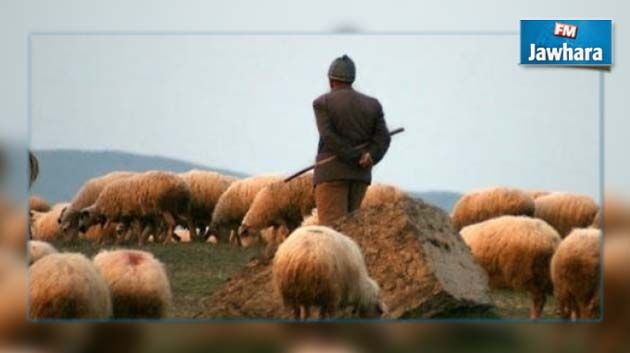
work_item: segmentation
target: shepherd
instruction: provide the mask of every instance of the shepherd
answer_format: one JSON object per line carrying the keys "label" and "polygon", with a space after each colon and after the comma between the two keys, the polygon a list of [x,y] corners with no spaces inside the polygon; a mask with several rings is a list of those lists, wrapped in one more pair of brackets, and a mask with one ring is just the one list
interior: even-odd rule
{"label": "shepherd", "polygon": [[[355,64],[350,57],[344,55],[332,61],[328,73],[330,91],[314,100],[313,105],[319,136],[318,152],[315,161],[321,161],[336,155],[334,161],[316,166],[314,172],[315,196],[320,225],[329,225],[337,219],[359,208],[372,178],[371,172],[374,165],[380,162],[389,148],[391,138],[385,121],[382,107],[378,100],[354,90],[352,86],[356,76]],[[354,147],[362,144],[367,147],[359,149]]]}

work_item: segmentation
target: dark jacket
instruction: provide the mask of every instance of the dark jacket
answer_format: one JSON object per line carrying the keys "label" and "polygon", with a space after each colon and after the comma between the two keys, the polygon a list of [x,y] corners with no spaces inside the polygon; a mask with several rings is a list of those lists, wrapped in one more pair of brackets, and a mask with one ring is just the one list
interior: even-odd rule
{"label": "dark jacket", "polygon": [[[342,180],[362,181],[367,183],[371,183],[371,169],[363,169],[357,164],[363,152],[370,152],[375,165],[381,160],[389,148],[390,140],[389,132],[384,117],[383,110],[378,100],[356,91],[351,88],[336,89],[317,98],[313,103],[315,115],[320,137],[316,160],[318,161],[333,155],[339,156],[336,160],[315,168],[314,177],[314,184],[331,181]],[[361,150],[353,150],[353,147],[368,142],[368,147]]]}

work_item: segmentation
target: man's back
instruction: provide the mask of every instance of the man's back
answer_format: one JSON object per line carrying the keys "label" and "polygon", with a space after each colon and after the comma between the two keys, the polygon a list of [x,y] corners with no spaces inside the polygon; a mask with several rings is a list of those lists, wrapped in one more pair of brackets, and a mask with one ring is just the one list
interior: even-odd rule
{"label": "man's back", "polygon": [[[353,180],[371,183],[371,169],[361,168],[358,164],[359,157],[366,151],[370,152],[375,163],[381,160],[389,145],[390,140],[382,108],[378,100],[356,91],[350,87],[337,88],[317,98],[313,103],[320,136],[317,161],[333,155],[338,155],[338,160],[315,169],[315,183],[336,180]],[[361,151],[353,150],[353,147],[367,142],[369,147]]]}

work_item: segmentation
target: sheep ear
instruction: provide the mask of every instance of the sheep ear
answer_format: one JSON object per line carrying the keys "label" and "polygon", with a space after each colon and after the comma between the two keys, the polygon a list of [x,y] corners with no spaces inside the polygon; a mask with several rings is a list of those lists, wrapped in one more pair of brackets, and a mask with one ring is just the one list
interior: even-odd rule
{"label": "sheep ear", "polygon": [[67,209],[67,205],[66,207],[62,207],[64,208],[62,209],[58,218],[57,221],[58,224],[61,224],[62,222],[63,217]]}

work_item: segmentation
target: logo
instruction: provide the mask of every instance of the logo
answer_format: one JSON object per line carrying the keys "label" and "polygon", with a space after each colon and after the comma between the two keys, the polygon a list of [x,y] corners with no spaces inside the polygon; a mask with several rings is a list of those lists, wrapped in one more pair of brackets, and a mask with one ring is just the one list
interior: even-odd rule
{"label": "logo", "polygon": [[607,66],[612,64],[612,20],[521,20],[521,31],[520,35],[521,45],[520,63],[527,65],[554,65],[577,66]]}

